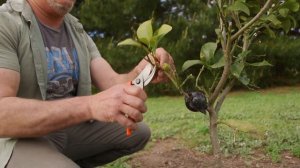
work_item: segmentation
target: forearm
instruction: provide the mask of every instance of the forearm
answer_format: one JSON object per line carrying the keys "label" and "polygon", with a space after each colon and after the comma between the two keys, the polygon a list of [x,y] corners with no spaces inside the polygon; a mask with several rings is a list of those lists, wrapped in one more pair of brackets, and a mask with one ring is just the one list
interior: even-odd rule
{"label": "forearm", "polygon": [[143,67],[142,68],[141,63],[128,73],[124,74],[120,74],[116,73],[108,63],[102,58],[95,58],[91,63],[91,74],[93,82],[94,85],[98,88],[102,90],[108,89],[109,88],[117,84],[120,84],[128,82],[134,79],[141,71]]}
{"label": "forearm", "polygon": [[5,97],[0,99],[0,137],[32,137],[44,135],[50,132],[54,131],[91,119],[89,112],[88,104],[83,102],[87,101],[87,97],[82,97],[72,98],[50,101],[43,101],[30,99],[26,99],[14,97]]}
{"label": "forearm", "polygon": [[138,75],[140,71],[138,71],[136,67],[134,69],[127,73],[122,74],[118,74],[118,76],[115,76],[117,77],[113,79],[113,85],[118,84],[126,83],[127,82],[131,81],[138,76]]}

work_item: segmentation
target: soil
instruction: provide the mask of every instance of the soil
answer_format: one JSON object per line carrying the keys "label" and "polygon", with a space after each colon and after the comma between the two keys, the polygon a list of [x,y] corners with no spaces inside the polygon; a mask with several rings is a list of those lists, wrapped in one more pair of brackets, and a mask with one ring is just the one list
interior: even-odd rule
{"label": "soil", "polygon": [[[213,156],[209,154],[200,153],[184,146],[179,140],[173,139],[158,140],[147,149],[140,152],[134,155],[128,162],[133,168],[211,168],[215,167],[215,160]],[[254,153],[249,156],[245,157],[238,156],[222,157],[222,168],[300,168],[300,158],[294,157],[288,152],[282,153],[281,157],[281,161],[278,163],[273,162],[270,157],[257,149]]]}

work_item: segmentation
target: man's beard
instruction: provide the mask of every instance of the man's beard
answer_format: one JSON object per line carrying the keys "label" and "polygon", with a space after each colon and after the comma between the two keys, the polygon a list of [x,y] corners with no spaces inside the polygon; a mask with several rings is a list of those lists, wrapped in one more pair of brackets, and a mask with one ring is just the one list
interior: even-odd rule
{"label": "man's beard", "polygon": [[47,2],[52,9],[59,15],[63,16],[72,10],[74,5],[76,1],[77,0],[73,0],[75,1],[71,4],[73,5],[68,6],[60,4],[61,3],[56,2],[56,0],[47,0]]}

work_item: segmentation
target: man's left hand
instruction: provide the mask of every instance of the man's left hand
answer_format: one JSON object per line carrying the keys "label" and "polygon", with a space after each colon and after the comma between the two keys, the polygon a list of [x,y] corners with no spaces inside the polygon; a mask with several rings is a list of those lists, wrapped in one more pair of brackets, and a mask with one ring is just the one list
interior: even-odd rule
{"label": "man's left hand", "polygon": [[[153,83],[157,83],[164,82],[168,81],[168,77],[165,74],[161,68],[165,63],[170,65],[170,67],[174,70],[172,71],[176,71],[173,58],[172,57],[166,50],[162,48],[158,48],[157,50],[156,48],[156,57],[158,62],[160,66],[157,70],[156,74],[153,78],[151,82]],[[144,58],[139,64],[137,67],[139,73],[140,71],[141,73],[142,69],[150,62],[147,62]]]}

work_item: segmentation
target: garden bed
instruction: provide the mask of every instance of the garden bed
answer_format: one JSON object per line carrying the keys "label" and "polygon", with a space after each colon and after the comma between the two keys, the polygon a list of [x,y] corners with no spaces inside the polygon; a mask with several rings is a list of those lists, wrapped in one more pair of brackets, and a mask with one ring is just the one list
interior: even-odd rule
{"label": "garden bed", "polygon": [[[136,154],[127,161],[128,164],[132,166],[132,168],[209,168],[214,167],[214,159],[212,155],[200,153],[196,151],[190,149],[181,144],[178,140],[174,139],[166,139],[164,140],[159,140],[154,143],[148,149]],[[223,168],[246,168],[250,167],[263,168],[281,168],[285,167],[292,168],[300,168],[300,159],[291,155],[289,152],[282,152],[280,162],[276,163],[272,161],[270,157],[265,154],[260,150],[255,150],[251,155],[243,157],[241,156],[237,156],[223,157]]]}

